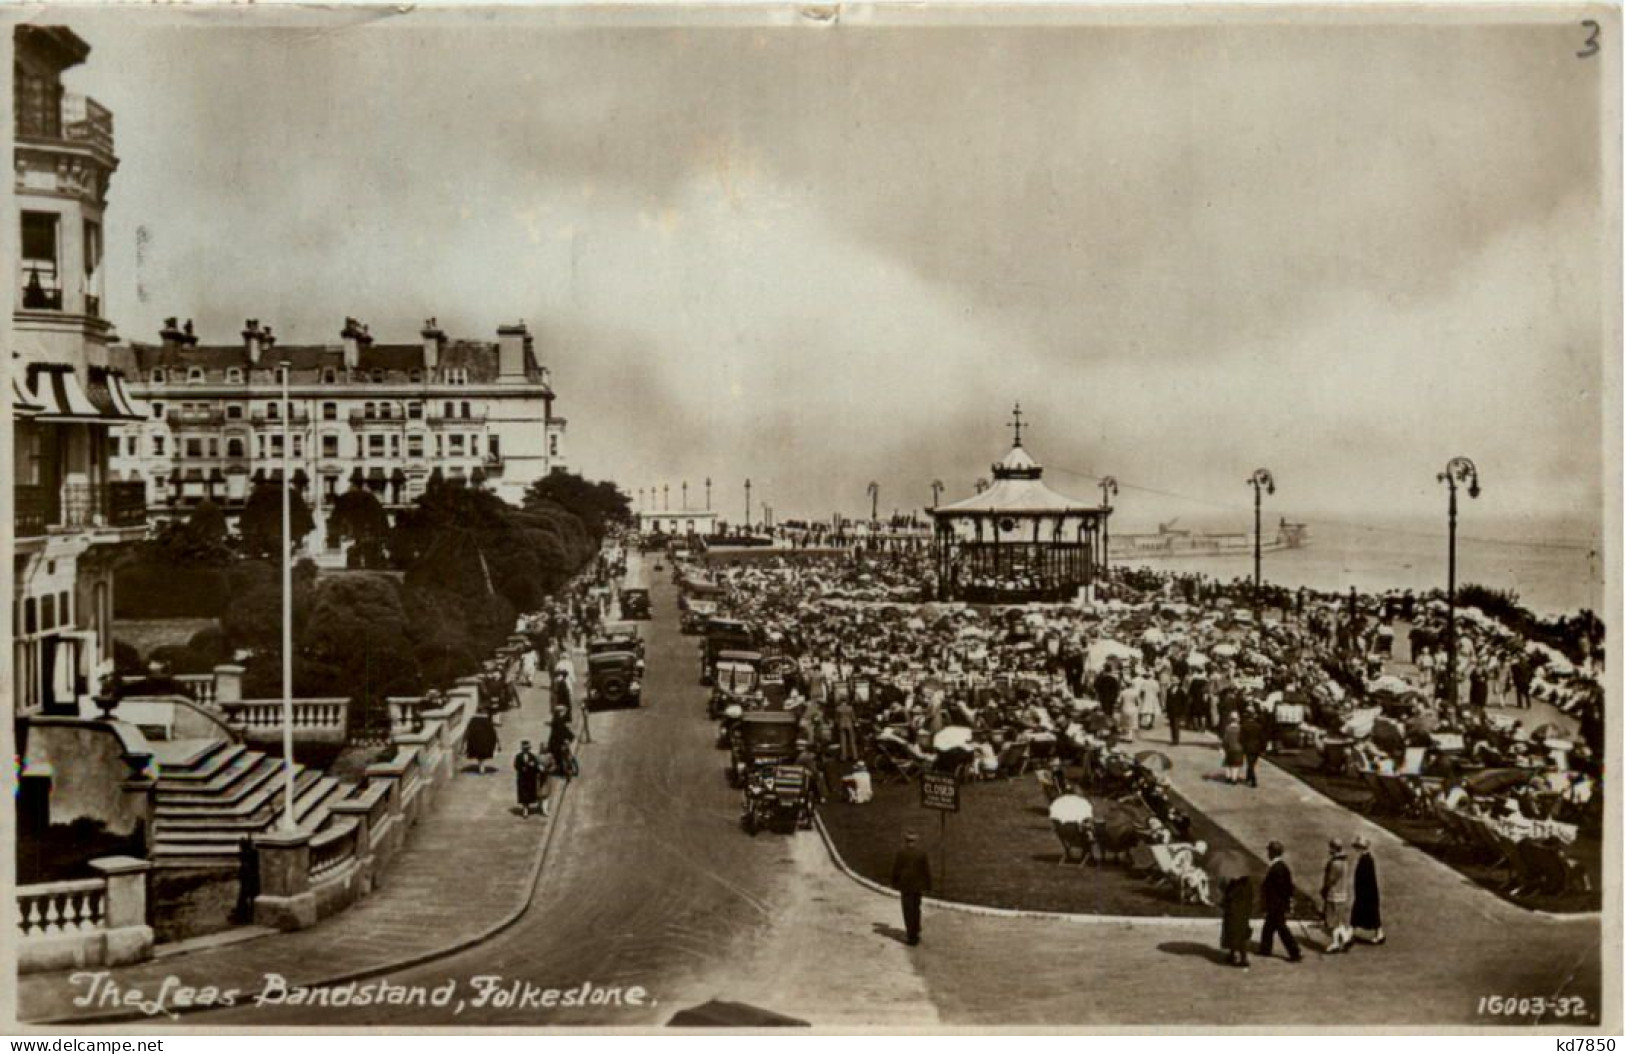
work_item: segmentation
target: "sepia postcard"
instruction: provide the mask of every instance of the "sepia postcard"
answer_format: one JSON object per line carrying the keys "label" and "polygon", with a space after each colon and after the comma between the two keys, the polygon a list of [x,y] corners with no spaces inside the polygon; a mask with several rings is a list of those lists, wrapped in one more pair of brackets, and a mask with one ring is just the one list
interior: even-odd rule
{"label": "sepia postcard", "polygon": [[3,9],[12,62],[6,464],[0,511],[10,585],[4,827],[0,1025],[31,1034],[333,1031],[1470,1033],[1588,1037],[1620,1029],[1620,680],[1605,627],[1620,621],[1621,22],[1617,5],[812,4],[15,6]]}

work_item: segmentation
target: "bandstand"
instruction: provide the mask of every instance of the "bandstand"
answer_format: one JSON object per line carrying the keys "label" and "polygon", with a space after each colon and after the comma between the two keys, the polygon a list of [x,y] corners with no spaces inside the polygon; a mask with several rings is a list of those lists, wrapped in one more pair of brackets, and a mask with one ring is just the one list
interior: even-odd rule
{"label": "bandstand", "polygon": [[1070,498],[1051,489],[1042,481],[1042,469],[1023,446],[1019,404],[1015,412],[1015,441],[1006,456],[992,467],[993,483],[980,492],[955,503],[932,509],[937,577],[942,598],[977,603],[1003,604],[1070,601],[1093,582],[1102,551],[1102,532],[1112,509]]}

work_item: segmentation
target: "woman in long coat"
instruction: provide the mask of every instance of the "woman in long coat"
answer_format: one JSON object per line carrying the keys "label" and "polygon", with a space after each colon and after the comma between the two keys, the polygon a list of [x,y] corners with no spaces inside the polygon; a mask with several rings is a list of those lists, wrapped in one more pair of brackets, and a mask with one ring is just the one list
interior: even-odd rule
{"label": "woman in long coat", "polygon": [[1223,762],[1226,779],[1233,784],[1241,782],[1245,760],[1240,721],[1233,712],[1227,719],[1223,727],[1222,738]]}
{"label": "woman in long coat", "polygon": [[1353,881],[1353,903],[1351,917],[1354,939],[1380,945],[1386,941],[1382,926],[1380,891],[1375,863],[1367,840],[1362,836],[1353,839],[1352,846],[1358,856],[1354,866]]}
{"label": "woman in long coat", "polygon": [[1250,921],[1253,897],[1251,877],[1242,876],[1231,880],[1225,885],[1223,896],[1223,918],[1221,936],[1221,946],[1226,951],[1230,965],[1245,968],[1249,966],[1248,957],[1251,935]]}
{"label": "woman in long coat", "polygon": [[468,758],[476,762],[478,772],[483,775],[486,771],[486,765],[500,747],[494,722],[490,714],[482,710],[476,713],[470,720],[465,739],[465,752]]}
{"label": "woman in long coat", "polygon": [[540,796],[543,773],[541,760],[532,751],[529,740],[523,742],[513,761],[516,780],[516,791],[517,803],[523,816],[528,817],[536,810]]}

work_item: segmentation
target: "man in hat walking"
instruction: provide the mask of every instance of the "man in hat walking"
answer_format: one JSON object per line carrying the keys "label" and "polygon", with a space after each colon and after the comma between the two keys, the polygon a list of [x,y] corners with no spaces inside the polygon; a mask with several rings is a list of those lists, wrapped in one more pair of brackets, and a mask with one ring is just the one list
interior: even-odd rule
{"label": "man in hat walking", "polygon": [[931,890],[932,880],[928,856],[919,845],[918,835],[911,831],[905,834],[904,845],[895,856],[892,870],[891,885],[900,893],[905,930],[908,945],[919,945],[921,936],[921,907],[923,895]]}
{"label": "man in hat walking", "polygon": [[1294,898],[1294,886],[1291,869],[1284,858],[1284,846],[1279,840],[1273,840],[1267,845],[1268,866],[1262,882],[1262,897],[1265,916],[1260,938],[1260,954],[1268,959],[1272,954],[1275,935],[1279,935],[1289,962],[1297,963],[1302,961],[1301,950],[1290,929],[1288,920]]}

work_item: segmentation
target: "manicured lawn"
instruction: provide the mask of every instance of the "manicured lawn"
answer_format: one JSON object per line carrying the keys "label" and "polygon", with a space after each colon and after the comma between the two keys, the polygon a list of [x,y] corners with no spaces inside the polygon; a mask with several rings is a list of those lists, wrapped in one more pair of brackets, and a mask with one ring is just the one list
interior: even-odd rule
{"label": "manicured lawn", "polygon": [[[1593,834],[1582,833],[1568,851],[1585,865],[1594,885],[1590,892],[1572,892],[1562,895],[1537,894],[1512,898],[1501,888],[1508,876],[1505,868],[1494,868],[1486,850],[1462,846],[1446,839],[1431,821],[1373,811],[1366,817],[1457,871],[1470,880],[1521,906],[1554,913],[1571,913],[1601,910],[1601,841]],[[1364,811],[1371,802],[1371,792],[1356,779],[1343,775],[1332,775],[1322,771],[1320,754],[1312,749],[1275,754],[1269,760],[1330,799],[1354,811]]]}
{"label": "manicured lawn", "polygon": [[[1173,891],[1132,873],[1125,864],[1061,865],[1061,846],[1051,828],[1044,794],[1031,774],[1012,779],[966,784],[961,790],[961,812],[948,815],[945,845],[939,834],[939,814],[921,807],[917,785],[877,787],[875,801],[866,805],[828,804],[821,809],[825,825],[848,866],[870,879],[887,886],[893,857],[906,830],[917,831],[931,856],[938,898],[999,908],[1129,916],[1217,917],[1218,909],[1180,902]],[[1234,839],[1180,800],[1177,805],[1193,818],[1193,837],[1207,842],[1210,852],[1240,848]],[[1263,874],[1263,862],[1246,852],[1256,877]],[[945,882],[942,851],[947,853]]]}

